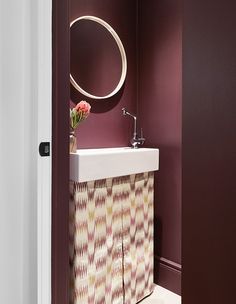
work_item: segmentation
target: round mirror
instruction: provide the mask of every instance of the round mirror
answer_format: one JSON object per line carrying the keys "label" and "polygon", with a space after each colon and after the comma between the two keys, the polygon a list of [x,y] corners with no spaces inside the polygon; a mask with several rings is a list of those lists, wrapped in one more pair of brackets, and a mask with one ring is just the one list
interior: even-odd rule
{"label": "round mirror", "polygon": [[125,51],[122,43],[118,35],[110,25],[101,19],[93,16],[81,16],[70,23],[71,45],[70,81],[74,88],[87,97],[95,99],[101,99],[110,98],[118,92],[122,86],[125,80],[127,69],[127,61]]}

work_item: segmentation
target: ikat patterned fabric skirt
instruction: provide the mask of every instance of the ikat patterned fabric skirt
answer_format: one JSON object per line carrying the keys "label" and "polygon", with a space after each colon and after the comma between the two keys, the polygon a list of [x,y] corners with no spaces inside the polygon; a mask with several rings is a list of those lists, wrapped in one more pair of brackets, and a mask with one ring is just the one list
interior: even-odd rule
{"label": "ikat patterned fabric skirt", "polygon": [[132,304],[136,303],[151,293],[154,287],[153,282],[153,221],[154,217],[153,210],[154,172],[80,183],[70,181],[70,231],[70,304]]}

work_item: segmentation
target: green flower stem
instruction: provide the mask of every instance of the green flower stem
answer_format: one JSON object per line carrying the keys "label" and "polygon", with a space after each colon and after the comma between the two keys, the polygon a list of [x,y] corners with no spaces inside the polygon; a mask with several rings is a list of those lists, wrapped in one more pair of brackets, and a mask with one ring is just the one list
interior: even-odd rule
{"label": "green flower stem", "polygon": [[74,131],[76,127],[83,121],[87,118],[87,115],[81,111],[77,112],[75,109],[71,109],[73,110],[70,110],[70,119],[71,127]]}

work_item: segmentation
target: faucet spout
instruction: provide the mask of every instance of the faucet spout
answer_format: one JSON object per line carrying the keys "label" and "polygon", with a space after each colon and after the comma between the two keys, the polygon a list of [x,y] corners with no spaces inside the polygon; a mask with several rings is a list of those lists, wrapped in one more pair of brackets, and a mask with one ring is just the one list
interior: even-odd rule
{"label": "faucet spout", "polygon": [[127,115],[133,118],[134,120],[134,127],[133,138],[136,138],[137,136],[137,117],[129,112],[124,108],[122,108],[123,115],[125,116]]}
{"label": "faucet spout", "polygon": [[142,133],[140,138],[139,139],[137,132],[137,117],[129,112],[124,108],[122,108],[122,112],[125,117],[127,115],[133,118],[134,122],[134,127],[133,136],[130,142],[131,142],[132,147],[134,148],[138,148],[138,145],[142,145],[143,144],[145,140],[142,135]]}
{"label": "faucet spout", "polygon": [[128,115],[132,117],[135,119],[136,119],[136,116],[127,111],[126,108],[122,108],[122,111],[124,116],[127,115]]}

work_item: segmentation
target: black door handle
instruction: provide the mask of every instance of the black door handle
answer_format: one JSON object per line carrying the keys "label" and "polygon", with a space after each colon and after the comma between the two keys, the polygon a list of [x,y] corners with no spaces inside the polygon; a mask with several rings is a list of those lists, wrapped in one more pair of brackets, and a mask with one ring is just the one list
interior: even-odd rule
{"label": "black door handle", "polygon": [[39,146],[39,153],[41,157],[45,157],[50,156],[50,142],[41,142]]}

